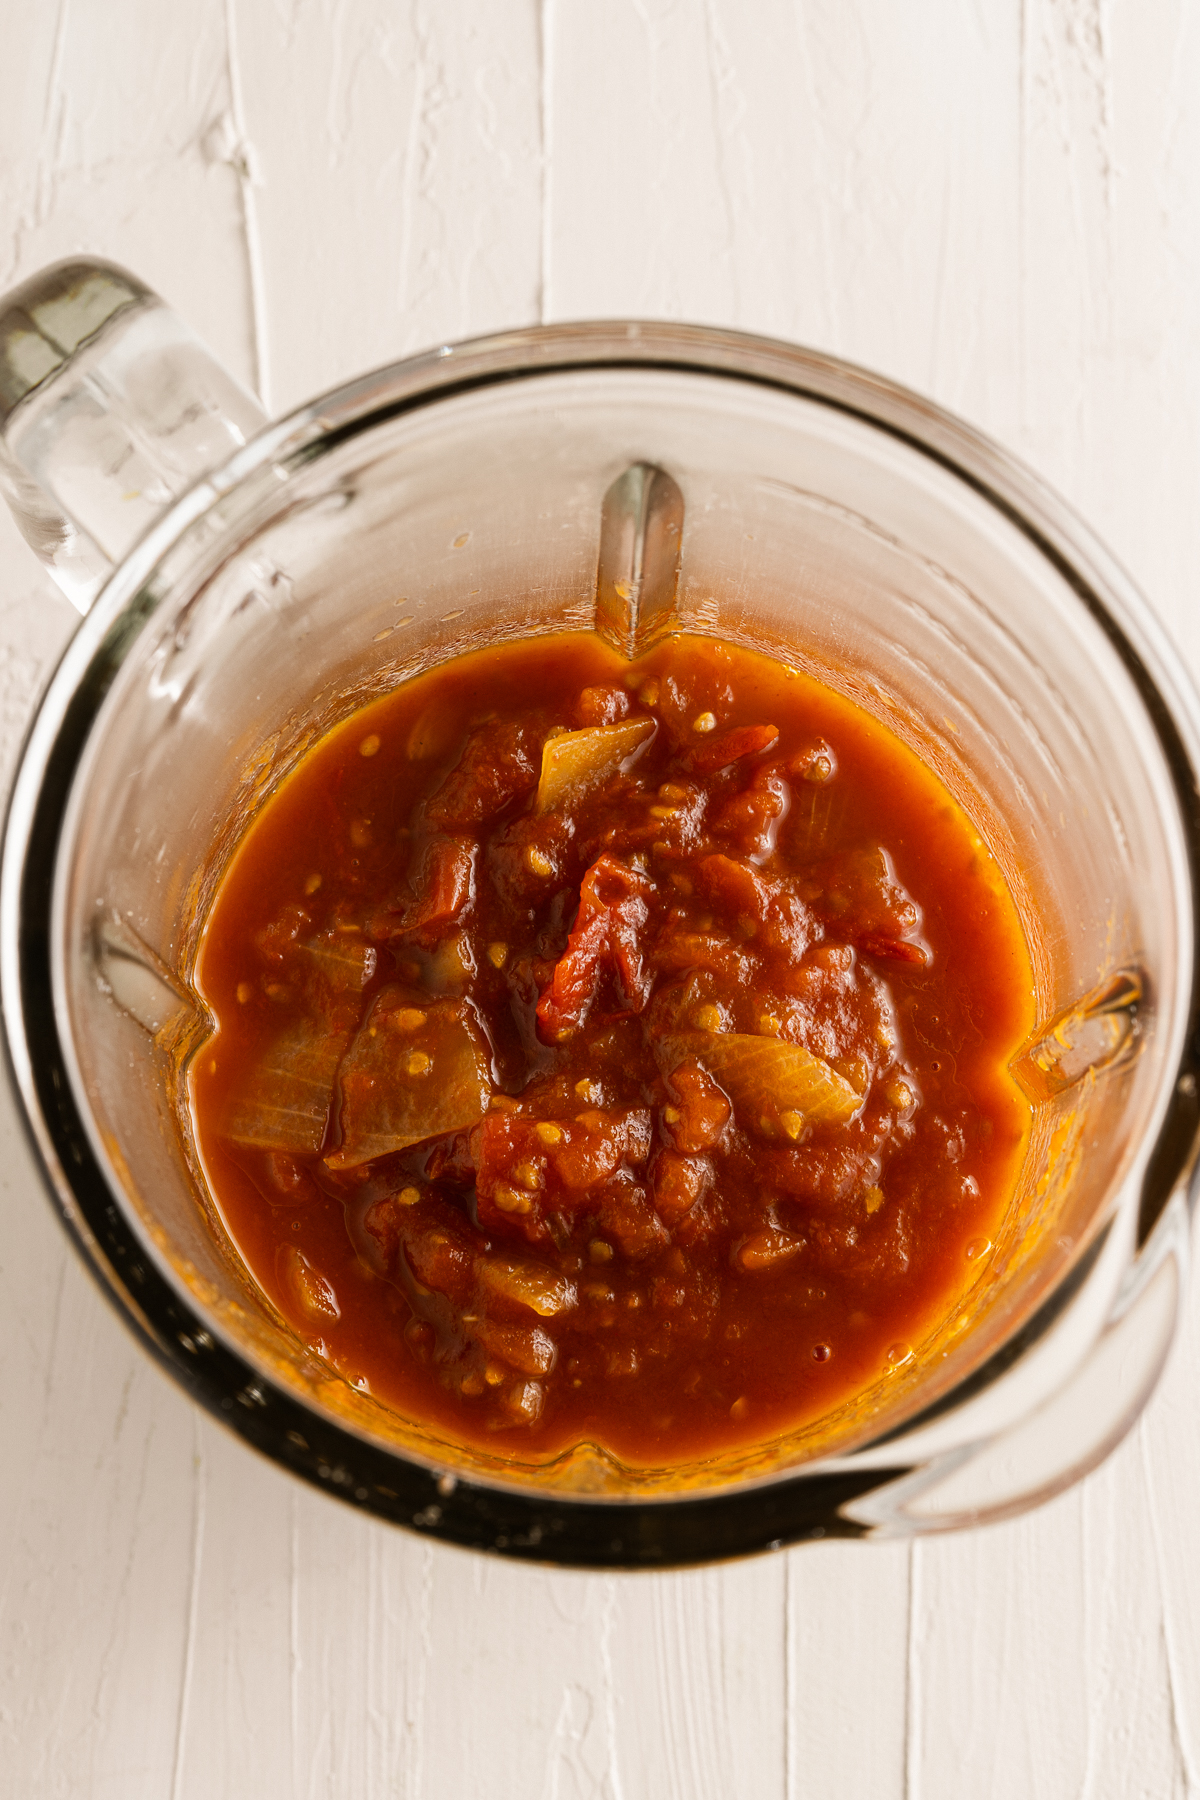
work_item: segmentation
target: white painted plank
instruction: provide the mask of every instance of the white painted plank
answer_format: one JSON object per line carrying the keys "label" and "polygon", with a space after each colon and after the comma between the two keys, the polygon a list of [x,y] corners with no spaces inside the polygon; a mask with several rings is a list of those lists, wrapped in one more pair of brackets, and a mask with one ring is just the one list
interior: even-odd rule
{"label": "white painted plank", "polygon": [[1121,1563],[1135,1556],[1143,1578],[1156,1594],[1161,1611],[1161,1677],[1165,1685],[1171,1736],[1190,1800],[1200,1792],[1200,1551],[1197,1546],[1196,1513],[1197,1476],[1200,1471],[1200,1328],[1199,1284],[1195,1279],[1180,1343],[1159,1390],[1139,1425],[1134,1443],[1121,1451],[1121,1466],[1128,1481],[1136,1470],[1141,1490],[1136,1521],[1120,1514],[1113,1523],[1125,1539],[1137,1532],[1136,1548],[1126,1544],[1116,1553]]}
{"label": "white painted plank", "polygon": [[1200,71],[1200,38],[1193,8],[1173,0],[1134,10],[1033,0],[1025,12],[1019,310],[1022,345],[1020,449],[1102,529],[1194,654],[1199,640],[1181,602],[1179,558],[1193,565],[1198,524],[1195,504],[1200,403],[1194,300],[1200,245],[1196,181],[1199,116],[1188,100]]}
{"label": "white painted plank", "polygon": [[173,1800],[194,1794],[290,1793],[297,1671],[294,1660],[292,1512],[299,1497],[281,1474],[196,1413],[194,1417],[187,1594],[183,1611],[184,1654],[178,1693],[178,1722],[171,1775]]}
{"label": "white painted plank", "polygon": [[1072,1493],[1028,1522],[1023,1521],[955,1539],[938,1540],[916,1547],[912,1647],[911,1763],[914,1795],[926,1800],[967,1792],[984,1800],[1021,1795],[1037,1800],[1083,1792],[1090,1747],[1087,1608],[1090,1547],[1082,1530],[1081,1496]]}
{"label": "white painted plank", "polygon": [[905,1794],[909,1732],[910,1548],[902,1544],[831,1543],[797,1548],[788,1554],[786,1800],[874,1800],[878,1797]]}
{"label": "white painted plank", "polygon": [[237,180],[218,159],[212,128],[229,106],[226,19],[222,0],[196,0],[182,32],[174,9],[132,0],[95,4],[23,7],[6,0],[0,19],[5,70],[21,71],[20,81],[6,76],[0,117],[0,289],[54,260],[80,252],[105,256],[130,267],[183,313],[241,379],[253,379]]}
{"label": "white painted plank", "polygon": [[0,1266],[0,1305],[5,1321],[5,1390],[0,1409],[5,1450],[0,1509],[0,1763],[26,1792],[65,1797],[84,1793],[118,1800],[131,1792],[159,1792],[171,1759],[183,1664],[190,1504],[190,1410],[171,1395],[101,1299],[54,1224],[5,1112],[0,1189],[4,1245]]}
{"label": "white painted plank", "polygon": [[382,0],[352,6],[237,6],[245,128],[252,158],[277,407],[291,406],[339,380],[433,344],[537,319],[540,287],[542,166],[537,14],[534,6],[419,6],[406,13]]}
{"label": "white painted plank", "polygon": [[873,365],[971,412],[995,396],[998,411],[1014,387],[1016,348],[1003,272],[1014,269],[1017,219],[1017,8],[1003,4],[980,8],[932,0],[915,13],[880,0],[813,0],[681,6],[621,0],[605,8],[555,7],[550,41],[555,93],[565,97],[550,115],[553,147],[551,305],[556,318],[601,313],[685,317],[781,335]]}
{"label": "white painted plank", "polygon": [[923,1800],[948,1800],[964,1788],[984,1800],[1046,1799],[1064,1794],[1181,1797],[1196,1792],[1189,1745],[1182,1660],[1188,1648],[1170,1641],[1142,1456],[1136,1435],[1097,1476],[1030,1519],[919,1547],[913,1677],[917,1748],[914,1792]]}
{"label": "white painted plank", "polygon": [[777,1555],[719,1569],[658,1577],[627,1578],[617,1588],[618,1608],[612,1655],[617,1684],[619,1742],[627,1795],[651,1794],[677,1800],[780,1800],[785,1792],[787,1642],[785,1600],[788,1560]]}

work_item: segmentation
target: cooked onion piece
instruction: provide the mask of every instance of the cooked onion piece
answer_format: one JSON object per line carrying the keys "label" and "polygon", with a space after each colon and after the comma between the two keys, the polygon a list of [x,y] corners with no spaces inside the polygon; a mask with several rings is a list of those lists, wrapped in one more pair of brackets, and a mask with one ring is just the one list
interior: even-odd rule
{"label": "cooked onion piece", "polygon": [[548,739],[543,747],[541,773],[534,809],[540,814],[555,810],[618,771],[624,764],[647,746],[656,731],[655,721],[644,717],[609,725],[561,733]]}
{"label": "cooked onion piece", "polygon": [[342,1144],[325,1160],[331,1170],[349,1169],[424,1140],[473,1126],[481,1116],[491,1091],[490,1064],[483,1038],[465,1002],[421,996],[419,1004],[394,991],[382,993],[347,1053],[340,1072]]}
{"label": "cooked onion piece", "polygon": [[846,1123],[860,1108],[863,1097],[827,1063],[802,1047],[770,1036],[736,1033],[684,1033],[664,1040],[663,1051],[672,1066],[692,1059],[716,1079],[732,1101],[739,1124],[764,1135],[799,1138],[805,1124]]}
{"label": "cooked onion piece", "polygon": [[301,1019],[276,1038],[250,1072],[245,1086],[237,1094],[226,1118],[223,1135],[237,1145],[300,1155],[318,1155],[324,1138],[337,1070],[350,1034],[332,1032],[324,1021]]}

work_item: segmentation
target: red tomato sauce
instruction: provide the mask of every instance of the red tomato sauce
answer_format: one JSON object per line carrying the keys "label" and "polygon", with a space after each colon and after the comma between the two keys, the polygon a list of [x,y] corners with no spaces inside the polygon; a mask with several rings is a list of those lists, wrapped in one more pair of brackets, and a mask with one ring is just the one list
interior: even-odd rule
{"label": "red tomato sauce", "polygon": [[766,656],[701,638],[676,638],[633,666],[582,634],[476,652],[411,681],[328,733],[253,817],[205,921],[196,974],[217,1026],[189,1070],[194,1131],[215,1200],[252,1277],[301,1337],[337,1370],[397,1410],[460,1439],[530,1457],[588,1440],[637,1465],[661,1465],[764,1440],[818,1418],[904,1361],[969,1285],[1008,1202],[1028,1138],[1029,1110],[1006,1070],[1033,1019],[1031,963],[1016,910],[989,850],[935,775],[881,725],[842,696]]}

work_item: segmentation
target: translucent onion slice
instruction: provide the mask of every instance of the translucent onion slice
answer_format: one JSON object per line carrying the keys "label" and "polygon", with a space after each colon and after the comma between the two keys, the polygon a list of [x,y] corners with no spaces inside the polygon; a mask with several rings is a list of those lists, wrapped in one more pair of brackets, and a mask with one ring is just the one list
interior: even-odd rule
{"label": "translucent onion slice", "polygon": [[302,1020],[274,1040],[252,1070],[244,1088],[235,1096],[226,1119],[224,1135],[238,1145],[299,1155],[317,1155],[323,1142],[338,1067],[350,1034],[330,1030],[328,1026],[315,1020]]}
{"label": "translucent onion slice", "polygon": [[345,925],[334,927],[299,946],[331,991],[336,994],[360,992],[375,975],[378,951],[369,943],[360,927]]}
{"label": "translucent onion slice", "polygon": [[527,1309],[542,1317],[552,1317],[570,1311],[576,1304],[576,1288],[568,1278],[547,1267],[525,1259],[498,1257],[490,1257],[482,1262],[479,1271],[480,1286],[488,1300],[507,1302],[519,1308]]}
{"label": "translucent onion slice", "polygon": [[429,1138],[472,1127],[480,1119],[491,1092],[489,1059],[483,1039],[466,1006],[458,1000],[421,998],[418,1003],[385,991],[376,1002],[345,1057],[340,1074],[342,1144],[325,1160],[331,1169],[350,1169]]}
{"label": "translucent onion slice", "polygon": [[547,740],[543,746],[541,772],[535,803],[536,813],[542,814],[559,809],[564,804],[619,770],[624,763],[648,743],[656,728],[654,720],[642,718],[571,732],[564,732]]}
{"label": "translucent onion slice", "polygon": [[670,1068],[693,1058],[714,1077],[732,1101],[739,1125],[767,1136],[800,1137],[804,1124],[845,1123],[858,1111],[863,1099],[848,1082],[824,1061],[803,1048],[772,1037],[733,1033],[687,1032],[662,1039],[662,1051]]}
{"label": "translucent onion slice", "polygon": [[332,1285],[295,1245],[286,1244],[281,1246],[277,1255],[277,1269],[291,1297],[307,1317],[315,1323],[328,1323],[340,1317],[340,1307]]}

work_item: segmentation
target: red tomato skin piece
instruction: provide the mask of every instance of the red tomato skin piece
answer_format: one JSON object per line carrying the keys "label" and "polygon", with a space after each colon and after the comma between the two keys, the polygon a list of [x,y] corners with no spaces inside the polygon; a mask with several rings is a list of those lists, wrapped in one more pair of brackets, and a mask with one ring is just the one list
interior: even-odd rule
{"label": "red tomato skin piece", "polygon": [[891,938],[881,933],[869,932],[857,938],[857,946],[864,953],[886,960],[924,966],[931,960],[927,949],[918,943],[907,940]]}
{"label": "red tomato skin piece", "polygon": [[645,898],[653,886],[645,877],[605,851],[591,866],[582,880],[579,908],[566,947],[536,1008],[541,1032],[553,1042],[582,1027],[595,998],[606,960],[618,977],[627,1013],[641,1011],[649,997],[650,979],[641,953],[640,938],[650,917]]}
{"label": "red tomato skin piece", "polygon": [[780,731],[773,725],[765,725],[737,727],[710,741],[697,746],[690,751],[689,760],[692,769],[699,773],[713,773],[747,757],[769,750],[778,740]]}

